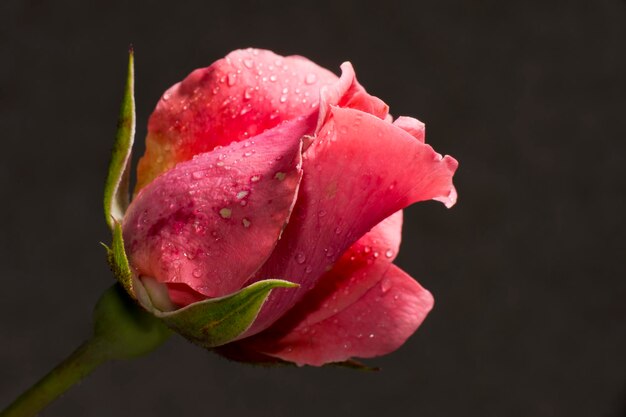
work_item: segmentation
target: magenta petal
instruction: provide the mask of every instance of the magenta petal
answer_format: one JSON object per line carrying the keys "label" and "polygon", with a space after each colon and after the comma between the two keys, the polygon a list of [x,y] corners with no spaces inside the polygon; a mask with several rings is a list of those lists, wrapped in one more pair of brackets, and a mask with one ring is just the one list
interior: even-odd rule
{"label": "magenta petal", "polygon": [[421,142],[425,142],[425,124],[412,117],[401,116],[393,122],[394,125],[404,130]]}
{"label": "magenta petal", "polygon": [[346,62],[341,65],[342,73],[339,81],[329,86],[325,87],[321,90],[320,109],[318,119],[318,132],[331,114],[329,113],[331,106],[336,106],[350,108],[368,113],[385,120],[388,119],[388,113],[389,107],[380,99],[369,94],[361,85],[357,80],[354,70],[350,62]]}
{"label": "magenta petal", "polygon": [[150,118],[146,143],[146,153],[139,162],[137,191],[142,188],[160,173],[172,168],[175,164],[189,159],[194,155],[210,151],[216,146],[251,138],[277,125],[283,121],[310,114],[318,110],[320,90],[325,86],[334,84],[338,77],[331,72],[300,56],[283,57],[266,50],[246,49],[235,51],[208,67],[196,70],[164,93]]}
{"label": "magenta petal", "polygon": [[279,289],[273,292],[247,335],[252,335],[268,327],[297,302],[352,244],[383,219],[412,203],[435,198],[449,206],[454,203],[455,194],[451,179],[458,163],[452,158],[439,155],[429,146],[416,140],[407,132],[372,115],[356,110],[331,107],[331,114],[315,141],[305,153],[304,174],[298,200],[290,223],[270,259],[255,275],[256,280],[269,277],[286,279],[301,284],[300,288],[287,292]]}
{"label": "magenta petal", "polygon": [[[415,332],[433,306],[433,296],[402,270],[387,262],[356,263],[356,268],[343,258],[337,268],[325,276],[320,285],[310,292],[299,304],[274,326],[261,334],[239,342],[246,349],[300,364],[320,366],[326,363],[342,361],[355,357],[367,358],[386,354],[397,349]],[[338,303],[337,299],[344,300]]]}
{"label": "magenta petal", "polygon": [[403,210],[399,211],[384,219],[352,245],[344,255],[344,257],[349,253],[356,257],[360,256],[371,257],[374,259],[383,259],[390,262],[394,260],[398,253],[401,241],[403,217]]}
{"label": "magenta petal", "polygon": [[[289,218],[296,196],[301,177],[301,137],[314,125],[314,119],[310,117],[287,122],[256,137],[249,141],[234,143],[229,146],[199,155],[158,177],[140,192],[127,211],[123,226],[127,252],[132,266],[138,275],[154,277],[159,282],[171,284],[185,284],[194,291],[209,297],[221,296],[238,290],[269,256]],[[190,299],[181,288],[172,287],[170,294],[176,302]]]}

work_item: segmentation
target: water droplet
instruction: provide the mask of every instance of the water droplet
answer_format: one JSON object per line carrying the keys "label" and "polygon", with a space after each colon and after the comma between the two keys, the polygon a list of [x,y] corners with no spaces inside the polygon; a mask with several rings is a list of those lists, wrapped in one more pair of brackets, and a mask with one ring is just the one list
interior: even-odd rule
{"label": "water droplet", "polygon": [[218,161],[216,164],[216,165],[221,167],[224,166],[224,162],[222,161]]}
{"label": "water droplet", "polygon": [[252,155],[252,152],[250,151],[248,151],[244,153],[243,156],[244,157],[248,157]]}
{"label": "water droplet", "polygon": [[248,218],[243,218],[242,221],[242,223],[245,228],[249,228],[251,224],[250,220],[246,219]]}
{"label": "water droplet", "polygon": [[317,76],[313,73],[308,73],[305,78],[305,82],[307,85],[311,85],[315,83],[317,80]]}
{"label": "water droplet", "polygon": [[324,250],[326,257],[332,257],[334,254],[334,249],[330,247],[329,248],[325,248]]}
{"label": "water droplet", "polygon": [[374,258],[378,258],[379,256],[379,254],[376,250],[374,253],[373,251],[373,256]]}
{"label": "water droplet", "polygon": [[249,87],[245,89],[244,94],[244,99],[247,100],[251,99],[254,89],[250,87]]}
{"label": "water droplet", "polygon": [[201,277],[202,275],[202,270],[198,268],[197,268],[193,270],[192,275],[197,278]]}
{"label": "water droplet", "polygon": [[335,230],[335,234],[339,235],[339,233],[340,235],[342,231],[341,227],[336,227]]}
{"label": "water droplet", "polygon": [[287,100],[287,96],[283,95],[282,95],[279,100],[281,104],[282,103],[285,103]]}
{"label": "water droplet", "polygon": [[260,175],[255,175],[250,178],[250,181],[254,183],[260,181],[261,177]]}
{"label": "water droplet", "polygon": [[253,68],[254,64],[254,63],[253,59],[249,58],[245,58],[243,61],[244,66],[249,69]]}
{"label": "water droplet", "polygon": [[297,263],[299,264],[303,264],[306,260],[306,255],[302,252],[298,252],[295,257]]}
{"label": "water droplet", "polygon": [[289,90],[286,86],[284,89],[283,87],[282,94],[287,94]]}
{"label": "water droplet", "polygon": [[313,269],[310,265],[307,265],[305,268],[305,272],[307,273],[311,273]]}
{"label": "water droplet", "polygon": [[390,249],[385,252],[385,256],[388,258],[391,258],[393,255],[393,251]]}
{"label": "water droplet", "polygon": [[219,212],[220,216],[225,219],[230,218],[232,213],[232,210],[228,208],[221,208]]}
{"label": "water droplet", "polygon": [[201,171],[196,171],[192,173],[192,178],[198,180],[204,177],[204,173]]}
{"label": "water droplet", "polygon": [[241,190],[243,191],[239,191],[236,195],[236,198],[240,200],[247,196],[249,193],[249,191],[247,190]]}
{"label": "water droplet", "polygon": [[387,279],[383,279],[381,283],[381,288],[383,293],[386,293],[392,287],[392,283],[391,280]]}
{"label": "water droplet", "polygon": [[277,79],[276,75],[271,75],[269,78],[269,79],[271,82],[275,82]]}
{"label": "water droplet", "polygon": [[275,174],[275,178],[279,180],[279,181],[283,181],[285,179],[286,175],[286,174],[282,172],[278,172]]}
{"label": "water droplet", "polygon": [[227,77],[227,85],[229,86],[233,86],[236,82],[236,74],[234,73],[229,73]]}
{"label": "water droplet", "polygon": [[370,253],[371,249],[371,247],[370,246],[366,246],[363,248],[363,252],[366,253]]}
{"label": "water droplet", "polygon": [[374,338],[376,336],[372,333],[370,333],[368,337],[370,338]]}
{"label": "water droplet", "polygon": [[246,106],[242,108],[239,114],[242,116],[246,114],[252,110],[252,106],[249,104],[246,105]]}
{"label": "water droplet", "polygon": [[320,217],[324,217],[327,213],[325,210],[321,210],[318,212],[318,216]]}
{"label": "water droplet", "polygon": [[171,92],[167,91],[163,94],[162,99],[165,101],[169,100],[171,96]]}

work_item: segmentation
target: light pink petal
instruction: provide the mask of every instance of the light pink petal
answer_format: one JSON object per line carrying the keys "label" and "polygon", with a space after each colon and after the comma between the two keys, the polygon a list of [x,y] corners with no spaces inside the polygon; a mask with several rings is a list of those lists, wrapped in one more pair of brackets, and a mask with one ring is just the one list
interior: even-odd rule
{"label": "light pink petal", "polygon": [[271,328],[251,338],[238,342],[242,349],[272,356],[301,365],[305,364],[319,366],[326,363],[343,361],[355,357],[367,358],[386,354],[399,348],[419,326],[433,306],[432,295],[407,274],[389,262],[378,260],[368,262],[352,261],[343,257],[332,271],[325,275],[321,282],[292,310]]}
{"label": "light pink petal", "polygon": [[137,190],[141,189],[159,174],[173,167],[176,163],[188,160],[194,155],[210,151],[216,146],[251,138],[284,121],[317,112],[320,89],[337,81],[337,76],[303,57],[298,56],[282,57],[266,50],[248,49],[235,51],[208,67],[196,70],[181,82],[173,86],[165,92],[149,120],[148,133],[146,140],[146,153],[139,162]]}
{"label": "light pink petal", "polygon": [[359,253],[371,254],[375,258],[380,258],[391,262],[395,259],[398,253],[401,241],[403,218],[403,210],[399,211],[386,218],[379,223],[352,245],[348,251]]}
{"label": "light pink petal", "polygon": [[435,198],[449,206],[453,204],[454,188],[451,180],[458,163],[451,157],[439,155],[429,146],[416,140],[407,132],[372,115],[356,110],[331,107],[331,113],[315,141],[304,154],[304,174],[298,200],[291,220],[282,239],[266,263],[255,275],[255,280],[271,277],[285,279],[300,283],[300,288],[289,291],[276,290],[270,296],[247,335],[255,334],[271,325],[300,299],[352,244],[383,219],[412,203]]}
{"label": "light pink petal", "polygon": [[321,90],[321,94],[320,107],[316,132],[320,130],[329,117],[330,106],[336,106],[356,109],[373,115],[384,120],[388,120],[388,113],[389,107],[380,99],[367,93],[367,92],[357,80],[354,70],[350,62],[346,62],[341,65],[342,73],[339,81]]}
{"label": "light pink petal", "polygon": [[[238,290],[269,256],[289,218],[296,196],[301,176],[301,138],[315,123],[314,117],[286,122],[248,141],[235,143],[229,146],[199,155],[160,176],[140,192],[127,211],[123,225],[127,254],[138,275],[153,277],[161,283],[184,284],[196,292],[209,297],[217,297]],[[171,287],[170,295],[176,303],[185,304],[195,295],[179,285]]]}
{"label": "light pink petal", "polygon": [[425,142],[425,124],[412,117],[401,116],[393,122],[394,125],[404,130],[409,133],[414,137],[421,142]]}

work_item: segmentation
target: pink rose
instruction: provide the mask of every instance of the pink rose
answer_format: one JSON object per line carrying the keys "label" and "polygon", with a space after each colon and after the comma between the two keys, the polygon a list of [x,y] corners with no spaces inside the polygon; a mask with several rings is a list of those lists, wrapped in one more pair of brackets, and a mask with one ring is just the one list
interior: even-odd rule
{"label": "pink rose", "polygon": [[[351,63],[343,63],[341,78],[300,56],[281,57],[269,51],[249,49],[235,51],[208,67],[197,70],[165,92],[150,119],[145,154],[139,162],[136,195],[123,218],[124,243],[135,281],[144,287],[155,309],[168,314],[207,299],[219,300],[263,279],[280,279],[299,284],[298,288],[276,288],[259,303],[257,315],[242,331],[213,343],[203,341],[201,331],[186,336],[229,357],[249,361],[280,359],[300,364],[320,365],[356,357],[374,357],[396,350],[418,327],[434,304],[431,294],[393,263],[401,240],[402,208],[418,201],[436,199],[451,207],[457,197],[451,180],[458,163],[450,156],[443,157],[424,143],[424,125],[414,118],[400,117],[393,122],[385,102],[368,94],[356,79]],[[192,325],[186,319],[175,329]]]}

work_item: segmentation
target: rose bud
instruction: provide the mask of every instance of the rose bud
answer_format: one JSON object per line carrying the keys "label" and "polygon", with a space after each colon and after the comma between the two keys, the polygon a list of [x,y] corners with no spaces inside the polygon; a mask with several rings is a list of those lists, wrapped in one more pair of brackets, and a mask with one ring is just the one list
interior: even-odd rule
{"label": "rose bud", "polygon": [[[443,157],[424,142],[424,125],[412,117],[391,118],[386,103],[368,94],[356,79],[351,63],[343,63],[341,78],[300,56],[281,57],[269,51],[249,49],[235,51],[208,67],[196,70],[164,93],[149,120],[145,154],[139,162],[135,195],[125,213],[123,201],[111,214],[114,240],[110,255],[118,277],[132,296],[170,327],[194,342],[234,359],[252,362],[288,361],[301,365],[317,365],[382,355],[397,349],[419,326],[433,306],[433,296],[393,263],[400,245],[403,208],[415,202],[433,199],[452,207],[457,197],[451,180],[458,163],[450,156]],[[127,166],[128,152],[119,159],[118,166]],[[122,173],[116,184],[124,183]]]}

